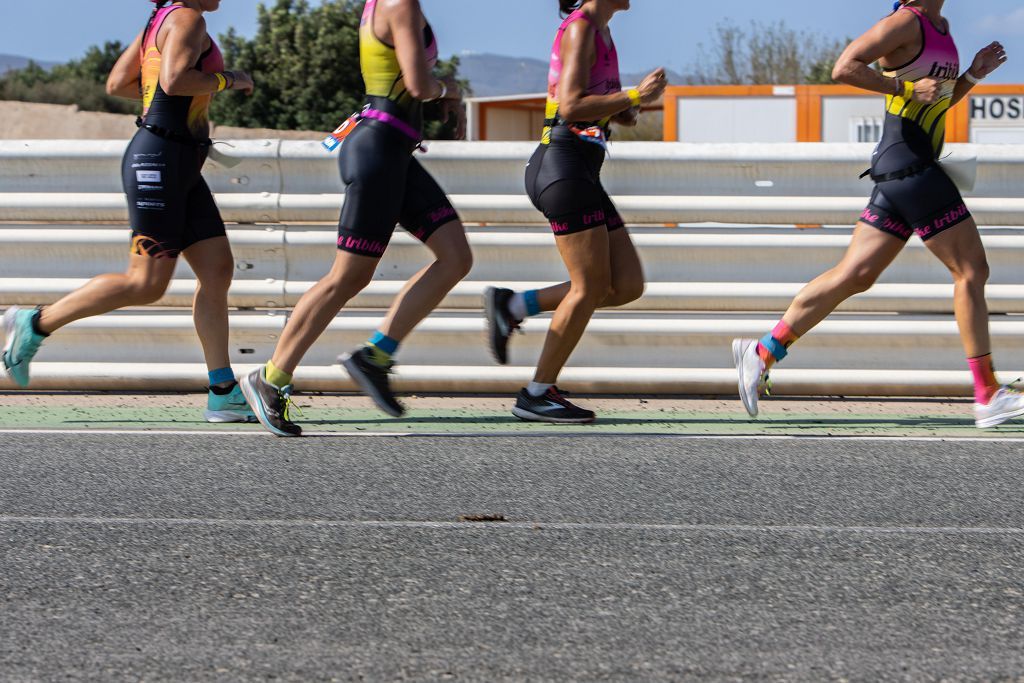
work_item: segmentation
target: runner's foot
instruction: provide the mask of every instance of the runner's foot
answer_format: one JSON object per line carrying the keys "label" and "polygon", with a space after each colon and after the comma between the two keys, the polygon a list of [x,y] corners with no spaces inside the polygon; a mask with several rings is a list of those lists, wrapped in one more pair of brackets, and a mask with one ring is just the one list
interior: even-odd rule
{"label": "runner's foot", "polygon": [[563,393],[556,387],[552,386],[545,393],[538,397],[532,396],[525,388],[521,390],[517,398],[516,404],[512,411],[513,415],[525,421],[544,422],[558,424],[583,424],[593,422],[596,417],[594,412],[579,407],[570,402]]}
{"label": "runner's foot", "polygon": [[765,368],[765,363],[757,352],[758,341],[753,339],[734,339],[732,343],[733,360],[738,374],[738,382],[739,394],[745,408],[750,416],[756,418],[759,412],[758,403],[760,395],[766,392],[769,386],[768,374]]}
{"label": "runner's foot", "polygon": [[405,408],[396,398],[390,387],[389,376],[392,370],[393,363],[382,365],[375,361],[369,349],[364,347],[350,353],[342,355],[338,359],[361,390],[371,398],[379,409],[393,417],[401,417],[405,412]]}
{"label": "runner's foot", "polygon": [[1024,394],[1008,386],[1004,386],[995,393],[988,404],[975,403],[974,408],[976,419],[976,426],[983,429],[997,426],[1013,418],[1024,415]]}
{"label": "runner's foot", "polygon": [[26,310],[13,305],[5,313],[2,320],[5,338],[5,343],[0,360],[5,371],[15,383],[22,387],[27,387],[30,381],[29,366],[45,337],[36,332],[33,325],[33,318],[38,314],[37,310]]}
{"label": "runner's foot", "polygon": [[221,389],[209,387],[207,408],[204,412],[204,416],[207,422],[214,423],[253,423],[258,421],[256,416],[246,401],[239,384],[235,382],[230,388]]}
{"label": "runner's foot", "polygon": [[268,382],[265,376],[265,368],[261,367],[242,378],[240,386],[245,398],[259,422],[272,433],[281,437],[297,437],[302,435],[302,429],[290,420],[292,385],[279,388]]}

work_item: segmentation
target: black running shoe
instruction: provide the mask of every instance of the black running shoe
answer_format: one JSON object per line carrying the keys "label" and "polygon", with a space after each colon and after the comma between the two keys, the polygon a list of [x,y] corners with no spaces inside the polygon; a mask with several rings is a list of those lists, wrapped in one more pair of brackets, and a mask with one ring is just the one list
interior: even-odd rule
{"label": "black running shoe", "polygon": [[544,394],[538,397],[531,396],[525,388],[521,390],[517,398],[516,404],[512,411],[513,415],[525,421],[545,422],[559,424],[581,424],[590,423],[595,420],[595,413],[572,404],[558,388],[553,386]]}
{"label": "black running shoe", "polygon": [[261,367],[242,378],[239,385],[246,400],[259,422],[272,433],[280,437],[297,437],[302,435],[302,429],[290,420],[292,385],[279,388],[265,380],[265,368]]}
{"label": "black running shoe", "polygon": [[405,412],[405,408],[396,398],[390,387],[389,377],[394,363],[383,366],[373,360],[370,349],[363,347],[349,354],[342,355],[338,359],[361,390],[371,398],[379,409],[393,417],[401,417]]}
{"label": "black running shoe", "polygon": [[514,295],[512,289],[489,287],[485,290],[484,297],[485,314],[488,325],[488,337],[493,356],[499,364],[504,365],[508,363],[508,355],[507,350],[509,339],[513,332],[520,328],[521,320],[515,319],[509,311],[509,303]]}

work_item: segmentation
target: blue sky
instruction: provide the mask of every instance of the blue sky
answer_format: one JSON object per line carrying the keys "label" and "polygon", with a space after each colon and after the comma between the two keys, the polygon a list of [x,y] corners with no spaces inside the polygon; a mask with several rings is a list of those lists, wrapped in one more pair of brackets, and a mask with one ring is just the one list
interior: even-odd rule
{"label": "blue sky", "polygon": [[[785,20],[792,27],[841,38],[858,34],[886,13],[891,4],[885,0],[739,0],[713,2],[692,0],[633,0],[633,10],[617,17],[613,25],[624,71],[636,71],[661,64],[682,72],[697,58],[698,44],[706,38],[714,24],[728,17],[740,23],[753,19],[765,21]],[[0,29],[0,52],[59,62],[79,55],[90,45],[113,39],[129,40],[140,28],[152,6],[145,0],[47,0],[8,2]],[[546,59],[557,22],[557,0],[420,0],[438,35],[444,55],[472,51]],[[1019,0],[947,0],[945,13],[951,22],[965,65],[978,49],[996,38],[1008,47],[1011,62],[991,77],[990,81],[1024,83],[1024,8]],[[207,18],[214,35],[232,26],[248,36],[254,32],[257,0],[223,0],[221,10]]]}

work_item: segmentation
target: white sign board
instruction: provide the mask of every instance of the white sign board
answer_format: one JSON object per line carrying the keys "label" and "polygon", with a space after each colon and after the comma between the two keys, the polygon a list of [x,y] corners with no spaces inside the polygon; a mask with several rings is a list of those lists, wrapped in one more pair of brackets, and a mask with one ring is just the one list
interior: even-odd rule
{"label": "white sign board", "polygon": [[1024,120],[1024,95],[1016,96],[1007,95],[1005,96],[998,95],[994,96],[975,96],[970,98],[970,117],[972,125],[982,124],[987,126],[996,125],[1020,125]]}
{"label": "white sign board", "polygon": [[695,143],[786,142],[796,142],[796,97],[779,96],[775,97],[681,97],[678,101],[678,127],[679,141]]}
{"label": "white sign board", "polygon": [[969,103],[970,127],[970,141],[977,143],[1024,143],[1024,95],[971,96]]}

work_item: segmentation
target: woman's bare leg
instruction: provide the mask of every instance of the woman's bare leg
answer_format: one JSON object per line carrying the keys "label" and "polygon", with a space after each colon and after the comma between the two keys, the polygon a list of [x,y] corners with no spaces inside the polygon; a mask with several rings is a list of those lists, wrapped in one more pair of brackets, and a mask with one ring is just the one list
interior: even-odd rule
{"label": "woman's bare leg", "polygon": [[106,274],[95,277],[80,288],[52,304],[43,308],[39,320],[39,330],[46,334],[50,334],[74,321],[110,312],[124,307],[145,305],[155,302],[163,296],[170,281],[178,260],[171,258],[156,258],[131,253],[127,272]]}
{"label": "woman's bare leg", "polygon": [[534,381],[543,384],[555,384],[559,374],[577,345],[597,307],[608,298],[612,280],[609,232],[604,228],[599,227],[581,232],[557,237],[556,242],[570,275],[570,288],[556,308],[537,367]]}
{"label": "woman's bare leg", "polygon": [[[609,233],[611,268],[611,288],[605,300],[600,303],[598,308],[611,308],[625,305],[640,298],[643,294],[645,283],[643,267],[635,246],[627,230],[623,228]],[[537,300],[541,311],[550,311],[555,310],[572,288],[570,281],[555,285],[537,290]]]}
{"label": "woman's bare leg", "polygon": [[338,250],[331,271],[308,291],[296,305],[273,355],[272,362],[275,367],[288,374],[293,374],[304,356],[348,301],[369,285],[380,258],[359,255]]}
{"label": "woman's bare leg", "polygon": [[198,280],[193,302],[193,318],[196,330],[203,348],[208,371],[230,367],[229,338],[228,293],[233,278],[234,260],[227,237],[222,236],[200,241],[182,252]]}
{"label": "woman's bare leg", "polygon": [[438,306],[456,284],[467,276],[473,264],[472,253],[461,222],[455,220],[440,227],[425,243],[435,256],[435,260],[417,273],[407,282],[393,303],[380,329],[384,335],[398,341],[404,340],[412,330]]}

